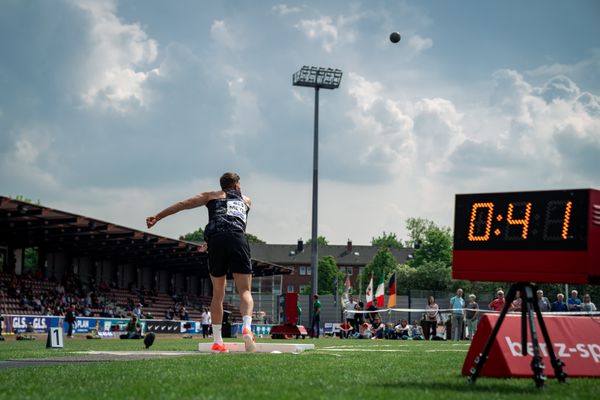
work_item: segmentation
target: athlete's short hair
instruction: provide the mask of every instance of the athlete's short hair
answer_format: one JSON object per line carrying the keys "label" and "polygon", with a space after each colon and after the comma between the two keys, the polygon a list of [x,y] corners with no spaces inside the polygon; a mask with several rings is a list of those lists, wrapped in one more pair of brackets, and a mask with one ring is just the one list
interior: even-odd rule
{"label": "athlete's short hair", "polygon": [[232,189],[240,180],[240,178],[238,174],[233,172],[226,172],[221,176],[220,181],[220,185],[222,190]]}

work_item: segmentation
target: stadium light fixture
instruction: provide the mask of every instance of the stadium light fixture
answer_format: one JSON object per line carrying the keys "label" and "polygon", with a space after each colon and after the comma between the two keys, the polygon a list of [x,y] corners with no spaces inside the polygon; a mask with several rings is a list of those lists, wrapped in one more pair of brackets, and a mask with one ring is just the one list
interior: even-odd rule
{"label": "stadium light fixture", "polygon": [[[342,76],[342,71],[337,69],[309,66],[303,66],[300,70],[292,75],[293,86],[311,87],[315,88],[314,131],[313,158],[313,185],[312,208],[312,227],[311,250],[311,268],[312,272],[311,281],[311,301],[318,292],[318,204],[318,132],[319,110],[319,91],[321,88],[326,89],[338,89],[341,82]],[[314,311],[311,303],[309,310],[309,315],[310,323],[312,324]]]}

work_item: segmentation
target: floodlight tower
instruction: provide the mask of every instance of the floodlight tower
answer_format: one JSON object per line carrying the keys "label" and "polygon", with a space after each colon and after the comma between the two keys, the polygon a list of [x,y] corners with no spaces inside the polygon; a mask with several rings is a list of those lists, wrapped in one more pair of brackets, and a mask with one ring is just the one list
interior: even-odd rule
{"label": "floodlight tower", "polygon": [[337,89],[340,84],[343,72],[339,69],[326,68],[310,66],[303,66],[300,70],[293,74],[293,85],[298,86],[313,87],[315,91],[314,126],[313,165],[313,185],[312,208],[311,268],[311,300],[309,300],[309,318],[312,324],[314,312],[311,301],[318,292],[318,212],[318,132],[319,110],[319,91],[321,88],[326,89]]}

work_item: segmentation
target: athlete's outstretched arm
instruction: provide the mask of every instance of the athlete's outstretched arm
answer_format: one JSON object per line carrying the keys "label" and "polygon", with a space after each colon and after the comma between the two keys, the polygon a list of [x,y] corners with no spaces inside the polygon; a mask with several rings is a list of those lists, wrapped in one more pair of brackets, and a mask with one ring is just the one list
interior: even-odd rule
{"label": "athlete's outstretched arm", "polygon": [[176,203],[154,215],[146,218],[147,227],[150,228],[156,224],[160,220],[166,217],[186,209],[190,209],[206,205],[210,198],[210,193],[205,192]]}

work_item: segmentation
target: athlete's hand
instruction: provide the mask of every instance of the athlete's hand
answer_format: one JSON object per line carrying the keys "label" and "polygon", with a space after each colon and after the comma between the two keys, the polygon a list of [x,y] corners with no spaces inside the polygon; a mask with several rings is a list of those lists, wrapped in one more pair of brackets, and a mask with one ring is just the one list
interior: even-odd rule
{"label": "athlete's hand", "polygon": [[151,217],[147,217],[146,220],[147,227],[150,228],[154,226],[158,221],[159,220],[155,217],[157,216],[149,216]]}

